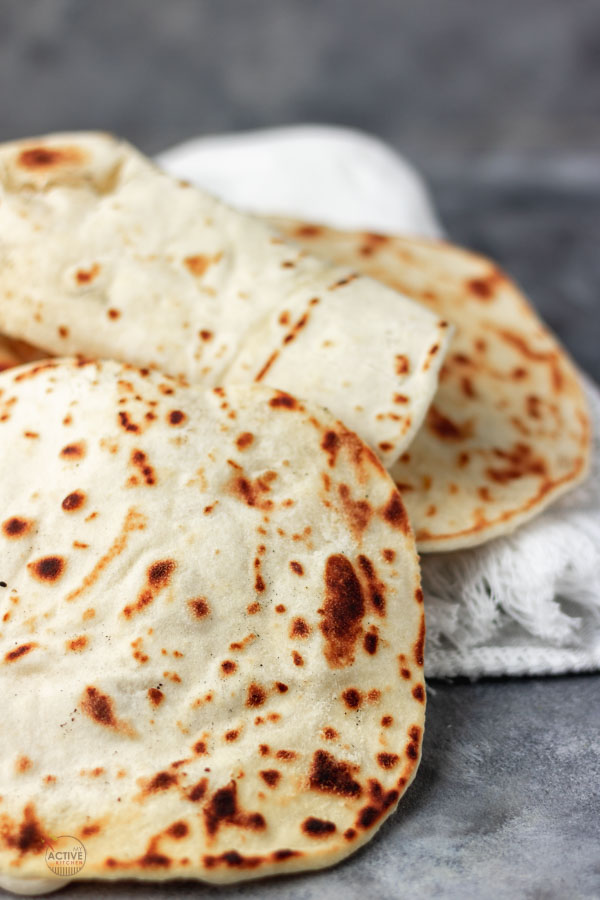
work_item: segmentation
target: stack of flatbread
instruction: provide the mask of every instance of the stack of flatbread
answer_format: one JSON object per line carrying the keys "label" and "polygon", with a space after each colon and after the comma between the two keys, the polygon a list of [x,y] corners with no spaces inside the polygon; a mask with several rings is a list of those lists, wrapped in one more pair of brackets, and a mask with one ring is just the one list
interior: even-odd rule
{"label": "stack of flatbread", "polygon": [[584,476],[590,450],[583,394],[571,362],[510,281],[485,259],[441,243],[340,232],[302,223],[257,221],[160,172],[132,147],[103,134],[58,135],[0,146],[0,454],[0,678],[5,722],[0,739],[0,883],[19,892],[49,891],[76,878],[197,878],[222,882],[331,865],[365,843],[397,805],[419,764],[424,723],[424,613],[417,550],[455,550],[511,531]]}

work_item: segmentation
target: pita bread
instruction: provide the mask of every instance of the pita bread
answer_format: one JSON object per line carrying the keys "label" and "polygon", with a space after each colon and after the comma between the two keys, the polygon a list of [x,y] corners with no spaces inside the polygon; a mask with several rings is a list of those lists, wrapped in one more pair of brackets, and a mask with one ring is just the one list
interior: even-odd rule
{"label": "pita bread", "polygon": [[512,281],[486,258],[439,241],[342,232],[323,227],[276,220],[277,227],[313,252],[341,264],[349,264],[429,306],[436,314],[453,323],[456,329],[441,374],[439,388],[424,424],[408,450],[390,470],[403,496],[421,551],[450,550],[477,545],[512,530],[541,511],[548,504],[586,476],[590,452],[590,432],[585,398],[574,366],[554,336],[546,328]]}
{"label": "pita bread", "polygon": [[[369,279],[318,260],[285,241],[262,222],[231,209],[201,191],[163,173],[132,147],[105,134],[60,134],[0,146],[0,326],[10,336],[28,340],[55,355],[74,354],[112,358],[165,371],[211,387],[221,383],[263,382],[326,406],[354,430],[390,465],[413,439],[435,391],[438,373],[448,340],[446,324],[426,308]],[[394,399],[399,393],[409,399],[401,408]]]}
{"label": "pita bread", "polygon": [[395,807],[418,766],[424,720],[423,607],[415,543],[398,492],[372,451],[326,413],[264,386],[206,389],[116,363],[56,360],[14,369],[0,375],[0,453],[10,477],[0,480],[0,681],[4,722],[0,737],[0,873],[24,884],[50,874],[44,859],[48,843],[66,834],[83,841],[88,859],[76,878],[197,878],[221,882],[330,865],[364,844]]}
{"label": "pita bread", "polygon": [[21,364],[43,358],[46,354],[38,348],[28,344],[24,341],[14,340],[0,334],[0,372]]}

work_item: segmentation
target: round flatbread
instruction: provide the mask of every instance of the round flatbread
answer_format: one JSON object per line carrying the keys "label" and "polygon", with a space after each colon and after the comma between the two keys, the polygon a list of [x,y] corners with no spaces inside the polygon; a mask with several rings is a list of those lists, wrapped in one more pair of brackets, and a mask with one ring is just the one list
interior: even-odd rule
{"label": "round flatbread", "polygon": [[0,333],[0,372],[22,364],[28,362],[43,358],[48,355],[43,351],[21,340],[11,339]]}
{"label": "round flatbread", "polygon": [[[58,134],[0,145],[0,327],[6,334],[32,342],[54,355],[81,354],[155,368],[209,387],[226,383],[263,383],[301,396],[331,410],[371,446],[387,466],[392,464],[412,440],[430,404],[449,337],[448,324],[417,303],[368,278],[313,257],[283,239],[263,222],[229,208],[200,190],[171,178],[129,144],[103,133]],[[394,399],[400,390],[407,399],[401,410]]]}
{"label": "round flatbread", "polygon": [[439,388],[424,422],[413,443],[390,470],[402,494],[414,528],[420,551],[450,550],[473,546],[513,530],[585,477],[589,464],[590,434],[585,397],[573,363],[514,284],[496,265],[486,258],[439,241],[336,231],[328,228],[276,220],[278,227],[312,251],[341,264],[350,264],[424,304],[456,326],[452,342],[440,374]]}
{"label": "round flatbread", "polygon": [[222,882],[332,864],[363,844],[395,808],[419,763],[425,704],[423,673],[424,617],[414,541],[399,494],[373,453],[353,434],[321,410],[259,385],[207,391],[160,374],[113,363],[55,359],[0,374],[0,452],[7,476],[0,483],[0,679],[3,725],[0,735],[0,872],[27,887],[32,878],[53,877],[47,864],[49,849],[67,838],[85,846],[86,864],[72,877],[164,879],[179,876]]}

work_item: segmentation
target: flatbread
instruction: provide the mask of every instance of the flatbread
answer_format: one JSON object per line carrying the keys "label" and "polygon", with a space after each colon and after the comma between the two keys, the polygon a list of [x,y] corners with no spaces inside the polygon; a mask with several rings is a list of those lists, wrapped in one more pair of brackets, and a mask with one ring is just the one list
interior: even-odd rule
{"label": "flatbread", "polygon": [[41,349],[28,344],[24,341],[14,340],[0,334],[0,371],[28,362],[42,358],[47,355]]}
{"label": "flatbread", "polygon": [[[318,260],[285,241],[262,222],[233,210],[201,191],[163,173],[131,146],[107,135],[82,133],[57,135],[0,145],[0,329],[10,336],[25,339],[55,355],[74,354],[112,358],[165,371],[211,387],[225,383],[261,381],[327,407],[355,431],[390,465],[411,442],[434,395],[439,368],[448,342],[447,324],[421,305],[345,267],[340,268]],[[401,408],[395,399],[399,393],[409,399]]]}
{"label": "flatbread", "polygon": [[323,227],[277,220],[274,225],[312,251],[341,264],[349,264],[429,306],[436,314],[453,323],[456,329],[441,374],[439,388],[424,424],[410,448],[391,469],[409,512],[420,551],[451,550],[476,545],[512,531],[586,476],[590,452],[590,432],[585,398],[575,368],[567,355],[514,284],[494,263],[483,257],[439,241],[336,231]]}
{"label": "flatbread", "polygon": [[374,454],[353,434],[321,410],[259,385],[205,390],[159,374],[111,362],[53,361],[14,369],[0,374],[0,454],[9,477],[0,480],[0,688],[3,720],[0,735],[0,874],[21,880],[51,876],[45,861],[46,850],[64,835],[83,842],[88,858],[76,878],[198,878],[219,882],[325,866],[340,860],[368,840],[397,804],[419,763],[425,704],[423,668],[424,617],[415,544],[399,494]]}

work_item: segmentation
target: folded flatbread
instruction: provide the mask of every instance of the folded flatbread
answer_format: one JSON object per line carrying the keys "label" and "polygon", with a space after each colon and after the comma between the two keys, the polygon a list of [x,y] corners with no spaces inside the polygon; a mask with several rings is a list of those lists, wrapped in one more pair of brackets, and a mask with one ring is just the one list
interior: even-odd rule
{"label": "folded flatbread", "polygon": [[584,478],[589,464],[590,435],[585,398],[575,369],[566,352],[542,322],[512,281],[486,258],[443,242],[337,231],[323,227],[278,220],[273,223],[312,252],[341,264],[351,265],[426,305],[456,327],[441,374],[439,388],[425,421],[412,445],[391,468],[411,518],[420,551],[449,550],[476,545],[510,531],[542,510],[550,502]]}
{"label": "folded flatbread", "polygon": [[0,375],[0,454],[7,477],[0,479],[0,693],[3,699],[0,738],[0,874],[26,891],[37,877],[55,878],[46,864],[47,851],[66,835],[83,843],[88,858],[76,878],[199,878],[220,882],[331,865],[367,841],[395,807],[414,775],[420,758],[425,700],[423,673],[424,619],[415,544],[400,496],[373,452],[324,411],[262,386],[208,389],[116,363],[54,360],[13,369]]}
{"label": "folded flatbread", "polygon": [[233,210],[199,190],[164,174],[130,145],[106,135],[85,133],[57,135],[0,145],[0,329],[13,338],[25,339],[51,353],[108,357],[162,370],[211,387],[221,383],[263,382],[328,407],[367,442],[389,466],[410,443],[431,401],[448,339],[448,325],[424,307],[355,272],[320,261],[284,240],[259,220]]}
{"label": "folded flatbread", "polygon": [[25,341],[13,340],[0,333],[0,371],[28,362],[42,358],[46,355],[43,350],[28,344]]}

